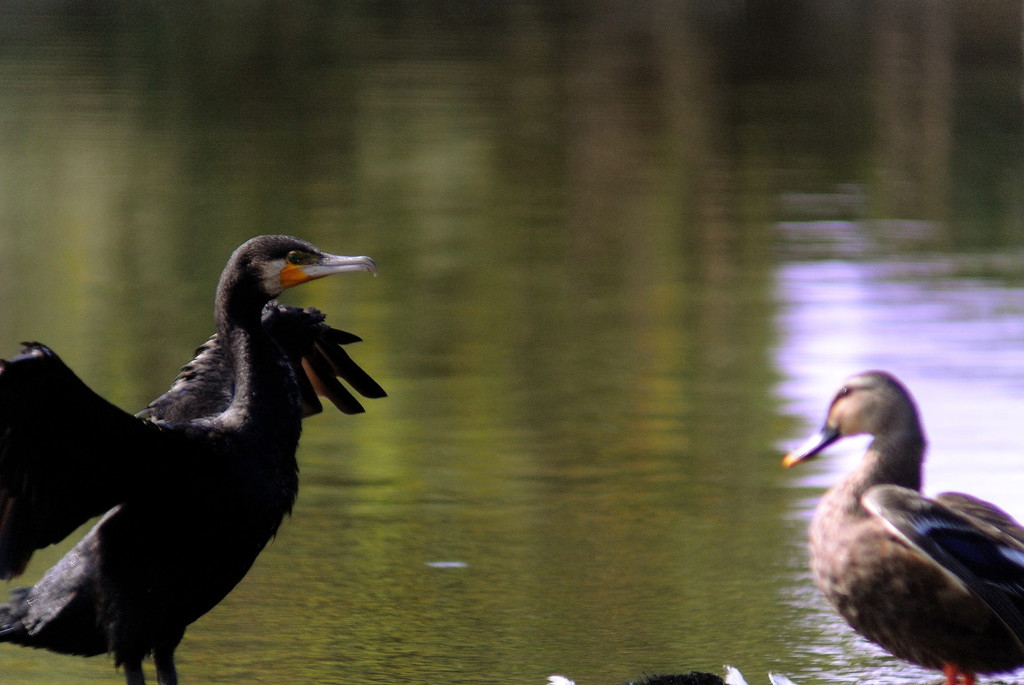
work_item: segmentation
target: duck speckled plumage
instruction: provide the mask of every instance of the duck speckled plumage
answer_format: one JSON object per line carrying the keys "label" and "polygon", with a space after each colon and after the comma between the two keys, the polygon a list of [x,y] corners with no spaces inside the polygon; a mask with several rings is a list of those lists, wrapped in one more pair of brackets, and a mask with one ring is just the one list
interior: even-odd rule
{"label": "duck speckled plumage", "polygon": [[815,456],[832,443],[848,435],[871,434],[874,439],[856,468],[823,496],[810,524],[810,551],[813,579],[836,610],[856,631],[900,659],[945,673],[947,685],[974,684],[975,675],[1007,672],[1024,665],[1024,528],[1006,513],[985,501],[959,493],[944,493],[930,500],[920,493],[922,465],[926,441],[915,403],[902,384],[886,372],[872,371],[848,377],[832,401],[824,427],[783,461],[787,467]]}

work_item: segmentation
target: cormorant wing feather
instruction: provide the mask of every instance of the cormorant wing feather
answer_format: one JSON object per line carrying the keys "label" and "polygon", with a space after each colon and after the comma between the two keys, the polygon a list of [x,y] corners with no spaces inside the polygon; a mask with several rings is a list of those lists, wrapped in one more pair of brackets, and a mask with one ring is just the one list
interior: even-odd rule
{"label": "cormorant wing feather", "polygon": [[136,418],[103,399],[83,383],[50,349],[37,343],[28,343],[20,355],[0,364],[0,578],[7,579],[21,574],[34,551],[63,539],[85,521],[113,507],[155,471],[156,465],[175,463],[166,457],[179,457],[181,436]]}
{"label": "cormorant wing feather", "polygon": [[[262,320],[265,327],[286,353],[299,386],[304,418],[323,411],[318,395],[330,399],[342,412],[350,414],[364,412],[362,405],[336,378],[344,379],[358,393],[369,398],[382,398],[387,394],[367,373],[354,362],[341,346],[362,340],[356,335],[328,326],[323,313],[311,307],[304,309],[270,302],[264,309]],[[180,422],[218,414],[229,407],[233,393],[233,378],[215,334],[198,348],[194,357],[181,371],[168,391],[153,401],[139,416],[156,420]]]}
{"label": "cormorant wing feather", "polygon": [[196,349],[192,360],[182,368],[169,389],[150,403],[145,409],[137,413],[137,417],[176,423],[221,414],[231,403],[234,383],[230,368],[216,342],[216,334]]}
{"label": "cormorant wing feather", "polygon": [[340,345],[346,343],[336,343],[339,336],[329,335],[333,333],[344,334],[346,332],[324,326],[326,330],[315,340],[315,351],[329,363],[334,375],[343,379],[362,396],[373,399],[386,397],[386,393],[380,385],[352,360],[348,354]]}
{"label": "cormorant wing feather", "polygon": [[[384,390],[361,368],[354,362],[341,345],[362,341],[360,337],[326,325],[324,313],[312,307],[301,309],[271,302],[264,310],[263,323],[271,335],[282,347],[290,360],[303,393],[304,409],[303,415],[308,416],[321,410],[317,395],[327,398],[342,412],[347,414],[362,413],[364,409],[358,400],[336,378],[342,378],[358,393],[368,398],[386,397]],[[310,388],[314,391],[312,396],[308,395]]]}
{"label": "cormorant wing feather", "polygon": [[1020,527],[1009,515],[981,500],[964,495],[948,493],[934,500],[927,499],[914,490],[892,485],[881,485],[870,488],[862,497],[863,506],[882,520],[890,531],[927,557],[964,587],[982,599],[1014,635],[1024,649],[1024,615],[1021,610],[1021,603],[1024,598],[1024,544],[1001,529],[1007,526]]}

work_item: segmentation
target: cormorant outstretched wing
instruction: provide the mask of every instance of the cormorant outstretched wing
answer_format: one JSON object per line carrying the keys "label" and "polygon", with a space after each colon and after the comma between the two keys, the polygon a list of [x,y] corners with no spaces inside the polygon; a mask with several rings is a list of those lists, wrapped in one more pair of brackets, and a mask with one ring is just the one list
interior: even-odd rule
{"label": "cormorant outstretched wing", "polygon": [[[337,380],[342,379],[361,395],[368,398],[379,398],[387,396],[383,388],[352,360],[342,346],[362,340],[358,336],[327,326],[323,312],[311,307],[304,309],[270,302],[263,310],[263,326],[282,347],[292,365],[300,389],[304,417],[323,411],[319,397],[327,397],[342,413],[351,414],[363,412],[363,407],[353,394]],[[218,414],[227,408],[233,396],[233,377],[215,334],[198,348],[193,359],[183,367],[169,390],[152,402],[139,416],[163,421],[180,422]]]}
{"label": "cormorant outstretched wing", "polygon": [[22,573],[34,551],[63,539],[82,523],[123,501],[132,488],[138,488],[147,477],[157,477],[156,468],[180,462],[184,438],[153,423],[140,420],[111,404],[86,386],[50,349],[38,343],[26,343],[22,353],[8,361],[0,361],[0,578],[9,579]]}

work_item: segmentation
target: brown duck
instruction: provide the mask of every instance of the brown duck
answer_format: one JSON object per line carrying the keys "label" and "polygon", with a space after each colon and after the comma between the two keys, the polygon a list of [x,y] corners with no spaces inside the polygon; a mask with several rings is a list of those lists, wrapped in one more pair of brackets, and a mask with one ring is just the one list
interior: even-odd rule
{"label": "brown duck", "polygon": [[932,499],[920,494],[922,464],[926,441],[914,401],[903,385],[888,373],[873,371],[849,377],[832,400],[823,429],[786,457],[783,465],[791,466],[819,454],[825,447],[844,437],[869,433],[874,439],[856,468],[822,497],[810,524],[810,557],[814,580],[836,610],[857,632],[899,658],[945,674],[947,685],[974,685],[975,675],[1007,672],[1024,665],[1024,528],[1004,511],[982,500],[961,493],[943,493]]}

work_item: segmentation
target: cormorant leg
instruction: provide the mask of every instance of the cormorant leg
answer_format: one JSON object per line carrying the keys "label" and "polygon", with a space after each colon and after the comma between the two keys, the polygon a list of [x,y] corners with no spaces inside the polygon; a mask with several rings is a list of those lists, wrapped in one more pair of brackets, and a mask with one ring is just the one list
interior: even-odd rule
{"label": "cormorant leg", "polygon": [[124,661],[124,669],[126,680],[126,685],[146,685],[142,668],[141,660]]}
{"label": "cormorant leg", "polygon": [[173,656],[176,645],[169,646],[158,646],[154,648],[153,657],[157,678],[158,685],[177,685],[177,676]]}

